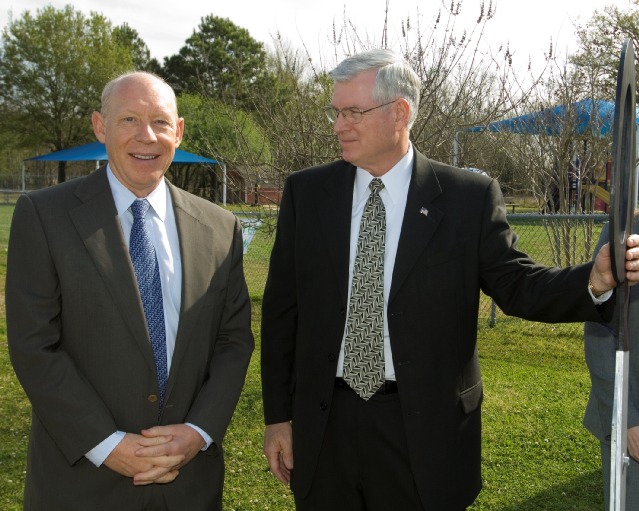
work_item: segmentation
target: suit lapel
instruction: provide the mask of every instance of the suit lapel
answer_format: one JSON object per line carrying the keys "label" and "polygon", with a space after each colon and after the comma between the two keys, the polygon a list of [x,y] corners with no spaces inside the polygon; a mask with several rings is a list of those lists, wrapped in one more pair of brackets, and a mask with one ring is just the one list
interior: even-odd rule
{"label": "suit lapel", "polygon": [[155,371],[155,367],[144,315],[132,265],[119,221],[117,217],[117,212],[104,167],[86,177],[76,191],[76,196],[82,201],[80,205],[70,210],[69,215],[83,242],[116,306],[148,362],[151,369]]}
{"label": "suit lapel", "polygon": [[[178,233],[182,266],[182,287],[179,323],[167,389],[167,397],[173,385],[175,374],[182,360],[187,349],[189,340],[198,324],[197,320],[204,305],[208,287],[210,286],[215,268],[220,267],[222,263],[223,251],[215,249],[211,253],[210,246],[217,247],[215,240],[216,235],[214,230],[207,219],[198,217],[199,210],[184,192],[167,182],[171,194]],[[207,239],[206,243],[202,243],[201,239]]]}
{"label": "suit lapel", "polygon": [[342,302],[346,304],[348,293],[349,254],[353,191],[355,176],[355,167],[345,162],[335,169],[326,181],[323,188],[323,195],[320,199],[321,203],[316,209],[321,232],[334,269]]}
{"label": "suit lapel", "polygon": [[443,212],[432,203],[436,197],[440,195],[442,191],[431,162],[416,150],[411,179],[394,268],[389,301],[392,300],[412,270],[421,254],[432,238],[443,216]]}
{"label": "suit lapel", "polygon": [[[432,238],[443,216],[443,212],[432,203],[442,192],[431,162],[419,152],[415,150],[415,158],[394,268],[389,301],[393,298],[409,274],[421,254]],[[321,206],[316,207],[320,231],[336,274],[340,295],[346,305],[349,283],[348,276],[352,201],[355,176],[355,166],[344,162],[342,166],[336,168],[327,178],[322,189],[323,193],[320,198]]]}

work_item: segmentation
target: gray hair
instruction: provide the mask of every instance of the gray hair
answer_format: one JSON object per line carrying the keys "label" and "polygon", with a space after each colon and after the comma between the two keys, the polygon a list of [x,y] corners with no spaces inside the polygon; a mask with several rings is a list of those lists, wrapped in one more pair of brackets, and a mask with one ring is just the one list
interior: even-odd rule
{"label": "gray hair", "polygon": [[420,98],[421,81],[419,77],[409,64],[400,54],[388,49],[374,49],[351,56],[345,59],[340,63],[329,73],[335,82],[345,82],[366,71],[377,69],[376,83],[372,93],[375,100],[381,103],[392,101],[401,97],[409,103],[410,111],[407,128],[411,128],[417,116]]}
{"label": "gray hair", "polygon": [[107,112],[116,86],[125,80],[135,76],[141,76],[149,78],[154,78],[164,85],[170,92],[176,105],[176,112],[177,110],[177,102],[174,90],[164,79],[154,73],[143,71],[132,71],[120,75],[108,82],[103,89],[101,97],[101,114],[104,116]]}

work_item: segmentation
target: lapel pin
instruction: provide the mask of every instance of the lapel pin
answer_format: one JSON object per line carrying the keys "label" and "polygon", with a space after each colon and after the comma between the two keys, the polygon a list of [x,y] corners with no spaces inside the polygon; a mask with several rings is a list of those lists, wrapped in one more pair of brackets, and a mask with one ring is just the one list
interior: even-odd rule
{"label": "lapel pin", "polygon": [[428,214],[428,209],[424,207],[421,207],[420,211],[420,215],[421,214],[425,216],[429,215]]}

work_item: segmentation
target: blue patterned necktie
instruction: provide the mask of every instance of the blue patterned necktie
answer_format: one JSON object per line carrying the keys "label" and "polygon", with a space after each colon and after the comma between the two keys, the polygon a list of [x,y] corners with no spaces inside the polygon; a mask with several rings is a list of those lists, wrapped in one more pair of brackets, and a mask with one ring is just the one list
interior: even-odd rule
{"label": "blue patterned necktie", "polygon": [[361,220],[354,265],[345,340],[344,369],[344,380],[364,400],[370,399],[384,382],[384,351],[383,324],[384,302],[383,297],[385,240],[386,226],[385,209],[379,193],[384,187],[384,183],[378,178],[374,178],[369,185],[371,193],[367,200]]}
{"label": "blue patterned necktie", "polygon": [[160,410],[162,409],[168,376],[165,326],[162,291],[159,268],[155,250],[151,242],[144,220],[150,204],[146,199],[137,199],[130,206],[134,219],[130,237],[129,250],[141,297],[155,361],[160,392]]}

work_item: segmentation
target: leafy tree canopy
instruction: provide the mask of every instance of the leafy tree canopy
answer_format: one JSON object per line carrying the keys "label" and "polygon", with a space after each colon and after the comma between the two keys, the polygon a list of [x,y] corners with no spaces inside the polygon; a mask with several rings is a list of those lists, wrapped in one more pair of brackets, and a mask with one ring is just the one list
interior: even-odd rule
{"label": "leafy tree canopy", "polygon": [[178,99],[179,115],[185,118],[185,134],[182,148],[186,150],[214,158],[229,164],[235,164],[239,162],[256,166],[270,158],[270,151],[265,134],[249,114],[241,110],[233,108],[218,101],[193,94],[182,94]]}
{"label": "leafy tree canopy", "polygon": [[602,99],[610,100],[615,98],[616,80],[621,47],[625,38],[631,38],[634,44],[635,55],[639,55],[639,0],[633,0],[632,5],[626,11],[612,5],[604,7],[603,11],[596,11],[585,26],[578,27],[577,32],[579,43],[579,51],[570,59],[579,71],[583,81],[588,83],[597,82],[602,91]]}
{"label": "leafy tree canopy", "polygon": [[133,60],[133,64],[136,70],[149,71],[158,74],[161,72],[161,65],[155,58],[151,58],[149,49],[147,45],[136,30],[131,27],[126,22],[121,25],[113,28],[113,36],[117,43],[124,47],[129,49]]}
{"label": "leafy tree canopy", "polygon": [[188,38],[178,54],[164,59],[164,73],[166,78],[178,92],[182,91],[201,94],[235,106],[251,109],[251,103],[248,98],[248,89],[258,87],[266,80],[266,54],[261,43],[252,38],[247,30],[236,25],[228,19],[209,15],[203,18],[197,30]]}
{"label": "leafy tree canopy", "polygon": [[20,19],[10,22],[3,32],[0,50],[0,105],[4,115],[2,120],[15,132],[21,146],[47,147],[51,150],[61,150],[92,139],[90,116],[92,111],[99,108],[101,91],[107,81],[122,72],[132,69],[133,63],[130,51],[116,42],[110,23],[102,15],[93,13],[88,17],[68,5],[59,11],[50,6],[37,10],[35,16],[26,10]]}

